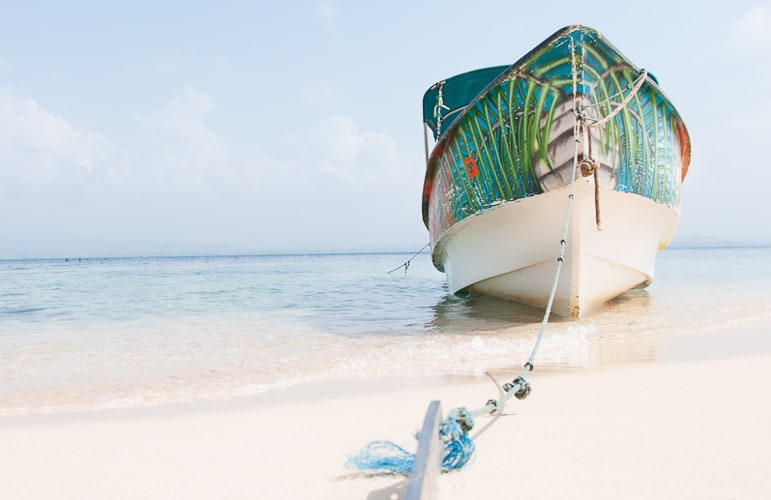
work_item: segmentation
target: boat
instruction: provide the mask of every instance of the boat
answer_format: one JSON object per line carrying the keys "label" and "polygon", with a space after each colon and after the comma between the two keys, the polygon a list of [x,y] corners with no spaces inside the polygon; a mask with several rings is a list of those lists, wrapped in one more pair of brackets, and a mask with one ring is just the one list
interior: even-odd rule
{"label": "boat", "polygon": [[[651,73],[634,65],[594,28],[575,24],[559,30],[512,65],[479,69],[441,80],[429,88],[423,98],[424,139],[426,144],[426,169],[422,199],[422,216],[429,233],[433,265],[445,274],[450,292],[492,295],[540,308],[551,306],[551,312],[564,317],[582,317],[630,289],[649,285],[653,281],[657,253],[668,245],[675,236],[680,217],[681,186],[690,165],[691,147],[686,125]],[[429,130],[435,142],[429,156]]]}

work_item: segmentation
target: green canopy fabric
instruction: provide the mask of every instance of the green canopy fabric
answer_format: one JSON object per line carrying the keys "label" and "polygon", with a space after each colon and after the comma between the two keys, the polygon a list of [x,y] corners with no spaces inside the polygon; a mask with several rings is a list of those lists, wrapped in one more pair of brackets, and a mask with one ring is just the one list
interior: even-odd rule
{"label": "green canopy fabric", "polygon": [[[500,75],[512,66],[508,65],[479,69],[454,76],[434,85],[423,95],[423,121],[432,129],[435,139],[445,131],[469,103],[476,97]],[[443,107],[441,111],[442,120],[441,125],[441,131],[437,129],[437,116],[440,88],[442,92]]]}

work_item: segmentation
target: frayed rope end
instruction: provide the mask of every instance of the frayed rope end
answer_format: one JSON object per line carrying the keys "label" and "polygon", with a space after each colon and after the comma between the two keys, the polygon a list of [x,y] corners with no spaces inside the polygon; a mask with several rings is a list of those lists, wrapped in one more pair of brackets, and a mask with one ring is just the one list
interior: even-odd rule
{"label": "frayed rope end", "polygon": [[415,458],[415,454],[410,452],[404,448],[390,441],[373,441],[366,446],[356,455],[349,457],[347,464],[349,468],[373,473],[386,474],[409,474],[412,468]]}

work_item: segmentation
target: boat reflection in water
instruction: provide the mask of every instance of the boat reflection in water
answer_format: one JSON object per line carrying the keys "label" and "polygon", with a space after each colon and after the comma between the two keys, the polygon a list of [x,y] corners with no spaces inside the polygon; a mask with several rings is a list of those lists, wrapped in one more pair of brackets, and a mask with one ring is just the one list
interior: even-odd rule
{"label": "boat reflection in water", "polygon": [[[436,335],[435,341],[442,344],[441,350],[454,357],[458,371],[451,376],[478,376],[487,373],[505,378],[511,376],[512,368],[517,371],[529,357],[542,320],[543,310],[483,294],[464,296],[448,294],[433,306],[433,319],[425,326]],[[657,341],[668,332],[661,327],[662,315],[650,314],[653,306],[649,292],[644,289],[633,289],[608,302],[606,306],[588,317],[577,319],[570,319],[553,316],[549,323],[538,353],[538,373],[597,367],[622,363],[650,362],[656,360]]]}

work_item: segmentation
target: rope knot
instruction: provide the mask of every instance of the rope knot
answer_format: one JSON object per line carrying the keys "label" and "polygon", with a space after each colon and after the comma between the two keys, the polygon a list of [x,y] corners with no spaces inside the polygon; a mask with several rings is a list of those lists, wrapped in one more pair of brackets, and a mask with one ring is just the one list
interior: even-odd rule
{"label": "rope knot", "polygon": [[576,105],[574,113],[575,113],[576,120],[579,122],[584,122],[586,121],[586,117],[584,114],[584,108],[581,106]]}
{"label": "rope knot", "polygon": [[440,426],[439,434],[443,442],[444,456],[442,460],[442,469],[445,471],[455,470],[464,466],[472,456],[475,448],[474,443],[468,434],[474,425],[474,418],[472,413],[465,407],[460,407],[450,411],[447,417]]}
{"label": "rope knot", "polygon": [[594,172],[598,169],[598,165],[597,161],[592,158],[584,158],[579,165],[581,171],[582,177],[587,177],[594,174]]}
{"label": "rope knot", "polygon": [[465,434],[474,428],[474,418],[471,412],[465,407],[459,407],[450,411],[445,421],[446,431],[450,434],[454,435],[459,432]]}
{"label": "rope knot", "polygon": [[531,385],[522,377],[520,376],[516,378],[510,383],[503,384],[503,391],[510,392],[516,388],[518,390],[513,394],[516,398],[521,400],[527,398],[531,391]]}

